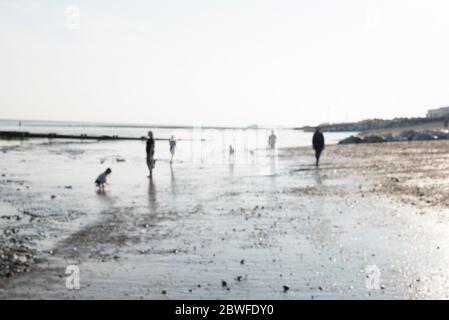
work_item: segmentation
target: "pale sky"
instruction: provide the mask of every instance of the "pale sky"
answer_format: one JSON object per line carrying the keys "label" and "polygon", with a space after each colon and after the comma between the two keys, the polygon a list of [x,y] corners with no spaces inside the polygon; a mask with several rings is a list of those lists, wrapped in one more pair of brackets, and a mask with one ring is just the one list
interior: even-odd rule
{"label": "pale sky", "polygon": [[[449,1],[445,0],[290,0],[206,0],[76,1],[0,0],[0,118],[146,123],[159,124],[247,125],[251,124],[297,126],[327,122],[353,121],[377,117],[424,116],[427,109],[449,104]],[[80,20],[78,29],[76,15],[78,8]]]}

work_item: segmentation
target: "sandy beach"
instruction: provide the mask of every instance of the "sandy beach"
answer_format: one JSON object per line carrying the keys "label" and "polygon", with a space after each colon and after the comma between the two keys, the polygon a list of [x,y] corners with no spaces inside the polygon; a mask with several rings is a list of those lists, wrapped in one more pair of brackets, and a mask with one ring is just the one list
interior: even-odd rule
{"label": "sandy beach", "polygon": [[[277,154],[261,153],[254,159],[237,164],[178,161],[172,165],[160,158],[152,183],[146,178],[144,160],[133,153],[116,155],[121,143],[38,142],[28,143],[2,142],[0,169],[1,247],[3,260],[11,262],[13,273],[0,276],[0,299],[36,299],[278,299],[448,299],[449,272],[446,267],[449,261],[448,174],[449,142],[444,141],[332,146],[326,147],[320,168],[316,170],[311,148],[286,148],[278,150]],[[104,193],[97,193],[91,180],[97,174],[100,160],[107,166],[113,166],[113,176]],[[65,270],[69,264],[80,268],[80,290],[67,290]],[[117,162],[116,157],[123,157],[127,161]]]}

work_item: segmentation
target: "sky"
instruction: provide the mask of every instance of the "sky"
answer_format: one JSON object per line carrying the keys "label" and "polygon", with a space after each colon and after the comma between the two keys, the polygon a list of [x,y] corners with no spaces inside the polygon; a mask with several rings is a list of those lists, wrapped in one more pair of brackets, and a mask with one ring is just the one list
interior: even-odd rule
{"label": "sky", "polygon": [[363,119],[425,116],[427,109],[449,105],[449,1],[442,0],[189,0],[65,1],[0,0],[0,118],[189,125],[264,125],[297,126],[334,122],[358,121]]}

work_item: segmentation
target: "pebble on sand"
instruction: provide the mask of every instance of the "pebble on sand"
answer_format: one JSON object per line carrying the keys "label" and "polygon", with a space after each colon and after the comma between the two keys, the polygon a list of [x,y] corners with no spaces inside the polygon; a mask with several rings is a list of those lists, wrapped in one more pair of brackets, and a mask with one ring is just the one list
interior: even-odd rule
{"label": "pebble on sand", "polygon": [[247,279],[247,275],[244,276],[240,275],[236,277],[236,281],[241,282],[246,280]]}

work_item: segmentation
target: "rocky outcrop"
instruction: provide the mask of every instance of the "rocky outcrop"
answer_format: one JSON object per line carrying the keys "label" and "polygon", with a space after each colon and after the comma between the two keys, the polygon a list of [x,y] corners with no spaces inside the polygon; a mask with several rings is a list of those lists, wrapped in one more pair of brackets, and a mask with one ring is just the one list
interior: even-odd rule
{"label": "rocky outcrop", "polygon": [[373,135],[369,135],[371,136],[364,137],[363,140],[364,143],[382,143],[387,141],[384,137]]}
{"label": "rocky outcrop", "polygon": [[418,141],[441,140],[449,140],[449,131],[434,131],[430,130],[422,131],[418,132],[413,130],[402,131],[399,135],[394,135],[390,133],[385,135],[371,135],[364,137],[351,136],[345,139],[340,141],[339,144],[346,144],[369,143],[381,143],[385,142],[406,141]]}
{"label": "rocky outcrop", "polygon": [[349,136],[351,137],[345,138],[346,139],[340,141],[339,144],[353,144],[360,143],[362,142],[362,138],[354,136]]}
{"label": "rocky outcrop", "polygon": [[[441,122],[445,120],[445,118],[396,118],[391,120],[377,119],[363,120],[363,121],[348,123],[328,123],[319,125],[322,131],[327,132],[356,132],[369,131],[383,129],[388,129],[406,127],[412,126],[429,124],[430,123]],[[295,129],[302,130],[308,132],[312,132],[315,130],[315,126],[311,127],[307,127],[297,128]]]}

